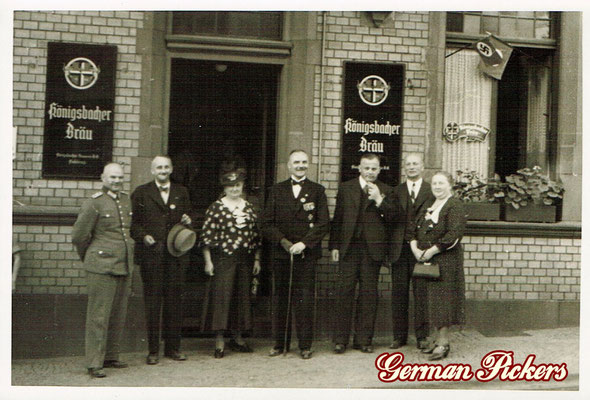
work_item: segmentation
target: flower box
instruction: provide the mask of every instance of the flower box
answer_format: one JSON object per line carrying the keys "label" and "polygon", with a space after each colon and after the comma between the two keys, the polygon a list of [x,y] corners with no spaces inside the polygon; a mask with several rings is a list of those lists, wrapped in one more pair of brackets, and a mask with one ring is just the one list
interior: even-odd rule
{"label": "flower box", "polygon": [[525,206],[521,206],[519,209],[515,209],[512,205],[506,205],[505,214],[505,220],[512,222],[532,222],[555,223],[557,215],[557,207],[552,205],[536,204],[530,203]]}
{"label": "flower box", "polygon": [[465,202],[464,205],[468,220],[485,221],[501,221],[501,205],[498,203],[472,202]]}

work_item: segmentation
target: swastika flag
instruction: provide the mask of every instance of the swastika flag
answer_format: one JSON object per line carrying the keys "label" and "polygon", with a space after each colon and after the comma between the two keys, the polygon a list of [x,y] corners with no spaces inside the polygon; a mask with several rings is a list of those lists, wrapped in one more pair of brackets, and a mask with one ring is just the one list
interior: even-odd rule
{"label": "swastika flag", "polygon": [[490,35],[485,38],[477,42],[475,47],[480,56],[480,61],[479,66],[482,72],[500,81],[513,49],[504,42],[492,35]]}

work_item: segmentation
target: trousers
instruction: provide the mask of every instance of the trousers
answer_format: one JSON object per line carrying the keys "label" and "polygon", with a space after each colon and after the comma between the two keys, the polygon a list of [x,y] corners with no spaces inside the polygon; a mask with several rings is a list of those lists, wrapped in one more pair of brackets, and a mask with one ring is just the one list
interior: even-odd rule
{"label": "trousers", "polygon": [[105,360],[118,360],[120,349],[120,343],[126,319],[128,300],[131,290],[132,277],[86,272],[88,301],[87,306],[85,336],[85,356],[87,368],[102,368]]}

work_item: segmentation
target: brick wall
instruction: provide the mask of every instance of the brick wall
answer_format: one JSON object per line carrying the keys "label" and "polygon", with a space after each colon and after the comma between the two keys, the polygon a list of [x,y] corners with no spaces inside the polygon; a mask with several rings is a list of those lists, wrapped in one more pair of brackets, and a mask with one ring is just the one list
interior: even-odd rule
{"label": "brick wall", "polygon": [[26,205],[52,206],[76,206],[102,186],[98,181],[45,180],[41,178],[47,55],[47,42],[52,41],[117,45],[117,60],[114,125],[113,159],[125,165],[125,173],[130,174],[131,157],[138,156],[140,88],[142,60],[136,49],[137,30],[143,28],[144,13],[124,11],[58,11],[52,12],[16,11],[14,15],[13,94],[13,125],[18,128],[16,156],[13,162],[13,198]]}
{"label": "brick wall", "polygon": [[[115,160],[125,164],[125,173],[130,175],[130,159],[138,155],[141,58],[136,49],[137,31],[143,28],[144,14],[140,12],[14,12],[14,61],[13,124],[18,127],[17,151],[13,166],[13,192],[15,200],[28,205],[76,206],[101,187],[100,182],[41,179],[47,41],[74,41],[79,43],[114,44],[118,45],[113,155]],[[319,129],[320,67],[316,68],[313,159],[315,163],[322,148],[322,182],[326,185],[330,210],[334,208],[339,176],[340,139],[342,119],[343,61],[355,60],[400,62],[406,64],[406,78],[412,79],[413,88],[405,88],[403,124],[403,151],[423,152],[425,144],[427,86],[424,49],[427,45],[429,13],[396,12],[391,28],[370,28],[360,12],[330,12],[326,13],[326,62],[324,82],[323,142],[319,144]],[[473,236],[464,238],[467,298],[474,299],[580,300],[580,240],[521,237],[485,237]],[[70,241],[71,226],[15,225],[12,236],[21,244],[23,261],[17,284],[18,293],[85,294],[84,272]],[[334,290],[335,266],[329,263],[329,253],[325,242],[324,257],[318,268],[319,296],[325,297]],[[390,276],[388,270],[382,269],[379,286],[382,296],[389,296]],[[321,14],[317,19],[318,33],[322,30]]]}
{"label": "brick wall", "polygon": [[31,294],[86,294],[86,287],[85,272],[71,242],[72,226],[60,226],[14,225],[13,230],[13,236],[18,242],[23,251],[21,253],[21,266],[17,280],[17,292]]}
{"label": "brick wall", "polygon": [[580,300],[581,246],[581,239],[519,237],[495,237],[469,236],[463,238],[466,282],[466,297],[475,299],[556,300]]}
{"label": "brick wall", "polygon": [[[331,11],[325,14],[326,18],[323,116],[322,120],[323,128],[321,147],[319,142],[320,88],[321,70],[318,65],[315,74],[315,93],[313,162],[317,162],[320,147],[322,152],[322,184],[326,186],[326,192],[331,213],[333,213],[339,180],[342,122],[342,102],[344,61],[386,62],[400,63],[405,65],[405,78],[412,81],[412,88],[406,87],[404,91],[402,130],[402,146],[404,153],[413,152],[423,153],[425,149],[425,135],[427,128],[427,79],[425,49],[428,44],[429,26],[429,12],[395,12],[393,18],[384,28],[375,28],[360,12],[354,11],[347,12]],[[320,293],[328,293],[333,291],[335,266],[328,263],[328,251],[319,267]],[[322,17],[319,12],[317,22],[319,37],[323,33]],[[389,276],[381,276],[381,279],[385,285]]]}
{"label": "brick wall", "polygon": [[[126,175],[130,176],[131,158],[138,155],[141,74],[142,60],[136,49],[137,30],[144,28],[144,13],[124,11],[58,11],[52,12],[16,11],[14,15],[13,80],[13,125],[18,128],[16,154],[13,163],[13,200],[24,205],[45,206],[79,206],[82,201],[102,187],[99,181],[50,180],[41,178],[47,56],[47,42],[52,41],[117,45],[117,63],[115,93],[113,160],[123,164]],[[13,226],[13,235],[23,249],[22,255],[23,261],[17,284],[17,292],[22,293],[77,294],[85,293],[84,272],[71,244],[71,226]],[[125,190],[129,190],[129,182],[125,182]]]}

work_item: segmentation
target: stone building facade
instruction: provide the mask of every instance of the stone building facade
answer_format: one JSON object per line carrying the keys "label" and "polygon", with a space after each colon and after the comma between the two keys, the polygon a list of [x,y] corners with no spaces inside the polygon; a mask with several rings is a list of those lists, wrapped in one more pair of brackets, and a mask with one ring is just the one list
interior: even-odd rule
{"label": "stone building facade", "polygon": [[[194,72],[213,64],[218,71],[229,66],[248,77],[248,67],[275,81],[265,90],[265,104],[259,105],[264,134],[264,145],[249,138],[248,146],[258,146],[249,162],[264,165],[252,179],[260,186],[258,196],[263,200],[264,189],[274,182],[286,178],[286,162],[289,150],[302,147],[312,155],[309,176],[326,186],[330,211],[333,212],[340,175],[343,104],[344,61],[356,61],[403,64],[405,69],[402,128],[402,155],[414,151],[424,154],[427,175],[445,166],[442,133],[444,125],[445,53],[466,38],[448,32],[447,12],[286,12],[260,18],[274,18],[279,34],[243,32],[238,18],[216,15],[235,21],[233,34],[217,28],[182,25],[192,17],[170,12],[114,11],[15,11],[14,16],[13,79],[13,125],[17,128],[15,156],[13,162],[13,238],[21,244],[23,263],[17,282],[13,315],[16,343],[32,342],[34,338],[22,339],[23,332],[30,332],[32,321],[20,322],[17,315],[36,309],[53,311],[54,320],[43,322],[54,332],[73,323],[67,321],[66,314],[83,315],[85,298],[85,274],[70,241],[71,228],[80,203],[102,187],[99,181],[42,179],[42,170],[47,54],[47,42],[62,42],[117,45],[114,122],[112,160],[123,164],[128,180],[125,191],[149,180],[149,162],[156,154],[180,152],[174,143],[189,143],[191,139],[178,133],[180,106],[174,105],[183,84],[182,69]],[[478,327],[490,316],[507,313],[509,319],[531,327],[578,323],[580,294],[582,139],[581,119],[581,14],[566,12],[555,17],[554,26],[557,35],[540,43],[551,48],[554,91],[552,157],[546,164],[553,176],[562,180],[566,190],[559,223],[545,224],[470,221],[464,238],[466,286],[469,309],[468,321]],[[336,267],[328,261],[328,249],[317,270],[319,298],[329,304],[334,285]],[[380,282],[381,298],[389,297],[390,274],[382,267]],[[136,305],[129,322],[137,328],[136,337],[141,337],[141,306]],[[538,41],[514,40],[520,48],[540,46]],[[140,282],[135,283],[134,302],[141,304]],[[384,322],[382,328],[388,332],[390,322]]]}

